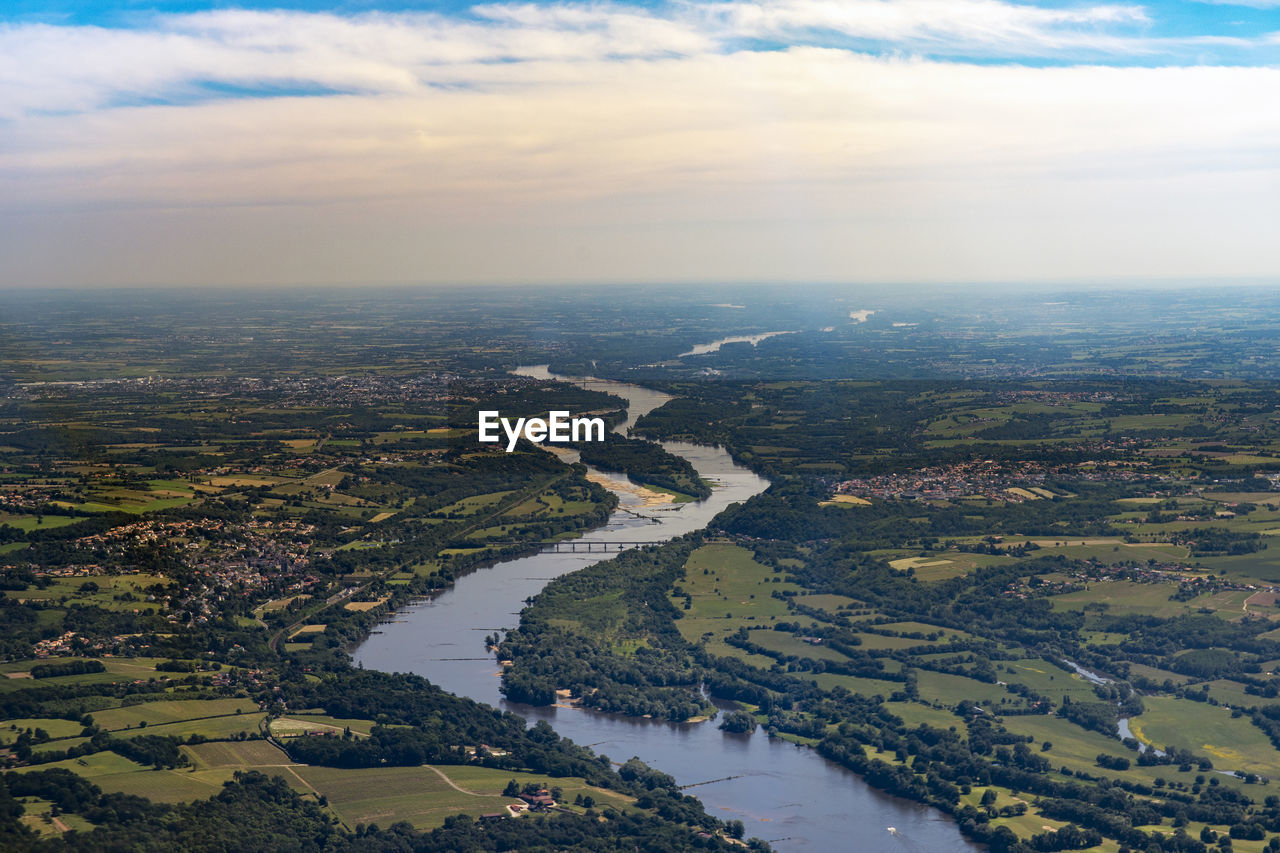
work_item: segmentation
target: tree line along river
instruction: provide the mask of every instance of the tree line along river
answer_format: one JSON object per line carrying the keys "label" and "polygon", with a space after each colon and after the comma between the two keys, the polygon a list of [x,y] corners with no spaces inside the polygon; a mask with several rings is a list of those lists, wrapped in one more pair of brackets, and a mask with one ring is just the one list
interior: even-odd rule
{"label": "tree line along river", "polygon": [[[880,793],[849,771],[822,758],[814,751],[768,736],[762,728],[750,735],[722,733],[715,722],[688,724],[633,718],[568,707],[534,707],[508,702],[501,696],[499,666],[486,650],[485,636],[516,627],[523,604],[553,579],[608,558],[607,553],[559,550],[513,559],[466,575],[441,594],[402,610],[354,650],[355,661],[367,668],[419,674],[453,693],[520,714],[532,724],[545,719],[560,734],[620,762],[634,756],[670,775],[702,800],[712,815],[744,821],[747,836],[762,837],[780,851],[948,851],[985,849],[965,839],[948,816],[932,808]],[[634,490],[617,489],[620,503],[603,528],[590,532],[592,542],[661,541],[703,528],[729,504],[744,501],[766,489],[769,483],[735,462],[720,448],[680,442],[663,442],[664,448],[689,460],[701,476],[715,484],[711,498],[698,502],[646,508]],[[624,434],[640,417],[671,399],[662,392],[612,381],[553,376],[543,365],[519,368],[518,374],[536,378],[558,378],[627,399],[629,416],[616,430]],[[621,476],[593,470],[593,476],[616,480]]]}

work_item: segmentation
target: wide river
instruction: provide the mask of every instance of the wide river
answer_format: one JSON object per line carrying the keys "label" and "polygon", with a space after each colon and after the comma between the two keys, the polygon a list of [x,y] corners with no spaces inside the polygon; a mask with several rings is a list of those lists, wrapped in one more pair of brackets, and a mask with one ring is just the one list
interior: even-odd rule
{"label": "wide river", "polygon": [[[523,715],[532,723],[545,718],[560,734],[621,762],[633,756],[673,776],[720,818],[743,820],[748,836],[760,836],[781,851],[949,851],[986,849],[965,840],[951,820],[939,811],[875,791],[855,775],[808,749],[768,737],[762,728],[752,735],[732,735],[717,730],[716,723],[676,724],[563,707],[539,708],[507,702],[500,694],[499,666],[485,648],[485,635],[515,627],[526,599],[537,594],[550,580],[607,558],[598,545],[594,551],[542,553],[504,562],[461,577],[452,588],[431,599],[403,609],[355,650],[355,660],[367,668],[420,674],[449,691]],[[715,487],[709,500],[654,507],[619,482],[620,504],[605,526],[586,535],[594,542],[643,540],[658,542],[705,527],[717,513],[764,490],[769,483],[734,462],[723,449],[670,441],[663,446],[689,460]],[[670,397],[642,387],[601,380],[564,379],[627,399],[628,420],[617,428],[624,432],[643,414],[663,404]],[[520,368],[520,375],[550,378],[544,365]]]}

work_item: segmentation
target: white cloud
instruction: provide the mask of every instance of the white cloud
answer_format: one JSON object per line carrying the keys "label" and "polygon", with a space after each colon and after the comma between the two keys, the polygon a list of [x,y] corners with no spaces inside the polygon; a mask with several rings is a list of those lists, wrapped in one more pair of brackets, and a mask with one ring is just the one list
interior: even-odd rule
{"label": "white cloud", "polygon": [[1109,25],[1149,23],[1141,7],[1129,5],[1098,5],[1059,9],[987,0],[770,0],[761,3],[727,2],[701,7],[705,12],[724,18],[732,31],[742,36],[794,38],[804,33],[833,32],[856,38],[979,53],[994,51],[1003,56],[1082,48],[1108,50],[1133,49],[1137,41],[1109,35],[1103,28]]}
{"label": "white cloud", "polygon": [[[1280,213],[1280,114],[1264,108],[1280,84],[1275,68],[980,65],[818,46],[747,51],[740,41],[824,30],[893,44],[1016,45],[1023,53],[1100,48],[1111,25],[1142,26],[1139,7],[1102,4],[1066,12],[985,0],[848,0],[674,5],[661,14],[614,6],[489,5],[467,20],[436,15],[319,15],[234,10],[161,18],[142,31],[31,25],[0,28],[0,255],[6,258],[3,282],[109,281],[423,279],[1051,277],[1105,271],[1280,271],[1280,256],[1255,234]],[[202,84],[327,88],[343,94],[312,97],[181,99]]]}
{"label": "white cloud", "polygon": [[1244,7],[1258,9],[1265,9],[1280,8],[1280,0],[1197,0],[1195,1],[1211,5],[1234,6]]}
{"label": "white cloud", "polygon": [[847,39],[875,43],[892,52],[1003,57],[1099,58],[1148,55],[1226,45],[1248,46],[1250,42],[1225,38],[1155,39],[1117,32],[1148,21],[1141,6],[1109,4],[1054,9],[996,0],[766,0],[756,3],[732,1],[676,4],[654,12],[613,4],[493,4],[476,6],[470,19],[431,14],[364,14],[350,17],[294,12],[223,10],[159,17],[136,29],[18,24],[0,25],[0,119],[34,112],[86,110],[112,104],[202,96],[207,85],[253,88],[309,87],[359,93],[403,94],[434,85],[476,85],[493,77],[482,64],[560,60],[568,63],[634,57],[695,56],[725,52],[745,38],[820,45]]}
{"label": "white cloud", "polygon": [[20,25],[0,26],[0,117],[13,117],[34,111],[84,110],[132,98],[176,99],[191,94],[193,87],[208,83],[248,87],[310,86],[366,93],[407,93],[435,83],[468,83],[460,67],[478,63],[556,59],[579,61],[608,57],[683,54],[708,51],[713,46],[707,37],[677,23],[613,7],[556,8],[487,7],[488,21],[469,22],[436,15],[362,15],[350,19],[326,14],[229,10],[160,18],[146,29]]}
{"label": "white cloud", "polygon": [[[142,107],[29,117],[11,127],[0,150],[0,175],[15,186],[40,187],[25,198],[30,204],[60,198],[167,200],[176,187],[187,187],[188,199],[214,203],[382,195],[501,192],[510,201],[527,193],[578,198],[708,185],[936,178],[967,180],[997,174],[1158,174],[1208,158],[1243,166],[1280,150],[1280,114],[1254,108],[1280,86],[1280,70],[1237,68],[1026,68],[878,58],[829,49],[797,48],[783,51],[653,59],[531,62],[485,66],[484,86],[457,89],[421,88],[363,96],[226,100],[189,106]],[[93,186],[66,182],[64,176],[107,173]]]}

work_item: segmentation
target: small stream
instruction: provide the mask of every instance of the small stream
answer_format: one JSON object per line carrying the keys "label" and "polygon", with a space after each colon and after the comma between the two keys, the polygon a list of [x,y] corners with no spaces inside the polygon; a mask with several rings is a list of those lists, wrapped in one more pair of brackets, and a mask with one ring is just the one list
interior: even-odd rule
{"label": "small stream", "polygon": [[[1148,745],[1135,735],[1131,730],[1128,717],[1119,717],[1118,722],[1118,728],[1119,736],[1122,740],[1131,738],[1138,742],[1138,752],[1145,752],[1150,749],[1158,756],[1164,756],[1165,752],[1158,748]],[[1093,684],[1109,684],[1116,682],[1068,660],[1063,661],[1083,678]],[[1225,775],[1235,775],[1229,772]]]}

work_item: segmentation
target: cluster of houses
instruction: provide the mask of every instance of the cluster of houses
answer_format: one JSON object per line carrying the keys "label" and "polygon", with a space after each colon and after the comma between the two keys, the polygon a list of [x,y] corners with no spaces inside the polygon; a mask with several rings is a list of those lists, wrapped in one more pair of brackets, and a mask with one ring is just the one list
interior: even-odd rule
{"label": "cluster of houses", "polygon": [[[868,498],[919,500],[936,500],[981,497],[1004,501],[1015,501],[1057,497],[1054,493],[1041,485],[1057,473],[1057,466],[1047,466],[1032,461],[1000,462],[989,460],[973,460],[959,463],[846,480],[835,484],[836,493]],[[1009,492],[1016,488],[1022,492]]]}
{"label": "cluster of houses", "polygon": [[488,757],[500,758],[509,755],[508,751],[498,748],[489,746],[485,744],[480,744],[476,746],[464,746],[464,753],[472,760],[478,761]]}
{"label": "cluster of houses", "polygon": [[1245,601],[1244,612],[1248,616],[1250,607],[1275,607],[1280,597],[1280,587],[1242,583],[1194,570],[1173,561],[1160,562],[1149,561],[1145,563],[1094,564],[1089,568],[1069,573],[1066,580],[1054,581],[1038,577],[1032,578],[1030,583],[1020,579],[1009,583],[1002,593],[1006,597],[1024,599],[1046,595],[1054,595],[1086,589],[1089,584],[1122,581],[1147,584],[1166,583],[1179,585],[1177,595],[1180,600],[1190,600],[1204,594],[1239,591],[1254,593]]}
{"label": "cluster of houses", "polygon": [[112,653],[121,650],[125,645],[137,640],[137,634],[125,634],[96,638],[85,636],[75,631],[68,631],[58,636],[38,641],[33,646],[32,656],[38,659],[43,659],[84,654],[110,657]]}
{"label": "cluster of houses", "polygon": [[[325,587],[326,581],[310,572],[309,537],[315,526],[292,520],[251,519],[243,523],[225,524],[202,521],[159,521],[146,519],[75,540],[74,544],[82,553],[94,555],[99,560],[48,568],[33,564],[30,568],[38,575],[50,577],[91,577],[106,574],[138,574],[138,568],[128,560],[130,554],[147,545],[172,545],[171,553],[183,562],[193,580],[180,593],[158,588],[147,592],[145,601],[158,603],[170,621],[189,621],[201,624],[216,616],[221,603],[231,598],[258,597],[265,594],[298,594]],[[50,654],[63,650],[50,647]]]}
{"label": "cluster of houses", "polygon": [[81,392],[99,393],[116,387],[126,391],[141,388],[156,391],[180,391],[188,398],[210,397],[214,399],[245,395],[270,394],[274,406],[347,403],[370,404],[408,400],[436,399],[443,401],[451,398],[450,385],[459,378],[450,373],[424,372],[413,376],[387,376],[372,374],[334,376],[292,376],[268,378],[238,376],[216,377],[148,377],[18,383],[11,394],[20,399],[36,399],[49,396],[65,397]]}
{"label": "cluster of houses", "polygon": [[1047,499],[1063,496],[1063,492],[1046,489],[1044,483],[1065,480],[1139,482],[1153,482],[1163,479],[1149,470],[1151,464],[1145,460],[1108,460],[1077,464],[1052,465],[1030,460],[987,460],[974,460],[859,478],[851,478],[834,484],[835,493],[865,498],[916,500],[946,500],[966,498],[985,498],[1007,502]]}
{"label": "cluster of houses", "polygon": [[0,492],[0,511],[18,515],[27,514],[38,514],[48,511],[54,500],[69,498],[60,484],[24,483],[20,488],[15,484],[8,484],[6,492]]}
{"label": "cluster of houses", "polygon": [[1106,403],[1115,402],[1118,398],[1114,393],[1107,391],[1057,391],[1035,388],[1037,389],[1018,389],[997,391],[992,395],[1003,404],[1018,403],[1037,403],[1045,405],[1061,405],[1072,402]]}
{"label": "cluster of houses", "polygon": [[48,657],[71,654],[81,643],[77,642],[78,633],[74,631],[67,631],[59,636],[38,641],[34,646],[34,657],[43,659]]}

